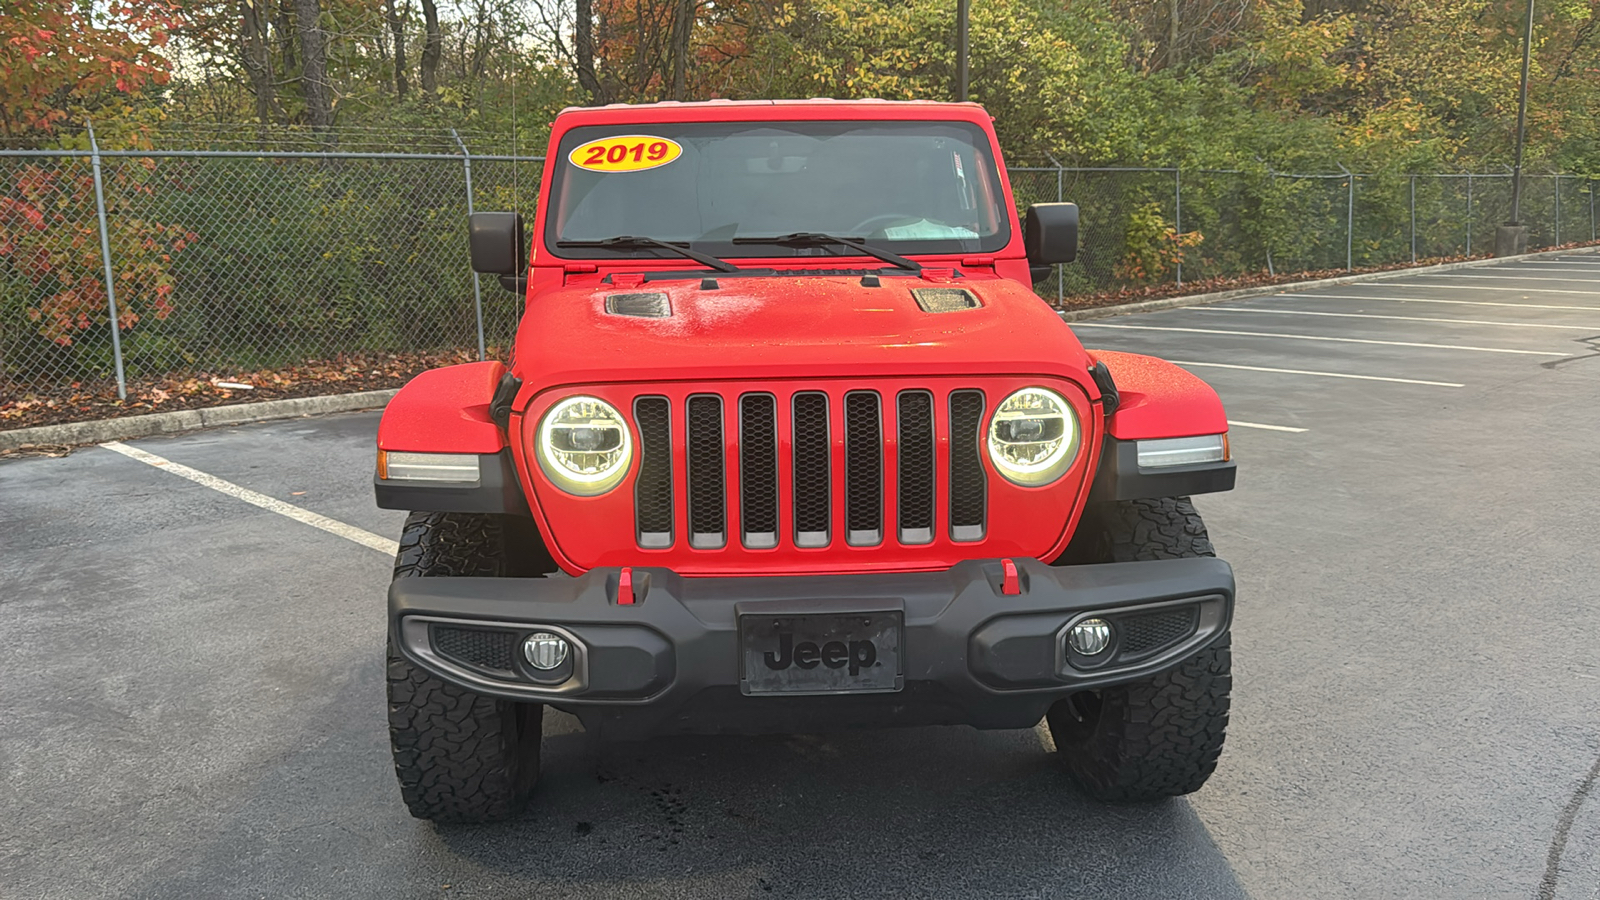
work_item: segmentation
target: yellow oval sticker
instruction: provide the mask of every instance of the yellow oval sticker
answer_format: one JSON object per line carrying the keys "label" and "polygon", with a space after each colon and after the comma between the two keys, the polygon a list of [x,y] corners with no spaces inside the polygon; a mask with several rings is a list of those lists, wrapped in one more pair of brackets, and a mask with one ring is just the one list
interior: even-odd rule
{"label": "yellow oval sticker", "polygon": [[591,171],[610,173],[647,170],[671,163],[681,155],[682,149],[679,144],[666,138],[641,135],[626,135],[599,139],[582,144],[569,154],[569,162],[576,167]]}

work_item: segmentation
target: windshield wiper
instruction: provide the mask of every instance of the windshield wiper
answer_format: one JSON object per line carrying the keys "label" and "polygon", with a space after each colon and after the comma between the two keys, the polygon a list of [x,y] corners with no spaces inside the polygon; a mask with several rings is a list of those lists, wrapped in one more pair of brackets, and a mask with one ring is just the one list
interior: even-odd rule
{"label": "windshield wiper", "polygon": [[922,268],[921,264],[888,251],[872,247],[864,243],[865,238],[838,236],[815,232],[796,232],[783,235],[767,237],[734,237],[731,242],[736,245],[747,244],[810,246],[836,244],[848,247],[901,268],[920,273]]}
{"label": "windshield wiper", "polygon": [[722,272],[740,272],[740,268],[717,257],[676,244],[645,236],[634,236],[622,235],[599,240],[568,240],[555,242],[558,248],[575,247],[595,247],[617,249],[623,249],[653,247],[667,250]]}

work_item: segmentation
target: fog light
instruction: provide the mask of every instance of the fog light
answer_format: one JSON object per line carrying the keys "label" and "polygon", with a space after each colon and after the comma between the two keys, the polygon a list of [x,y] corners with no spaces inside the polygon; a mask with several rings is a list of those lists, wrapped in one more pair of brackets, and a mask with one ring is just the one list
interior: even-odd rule
{"label": "fog light", "polygon": [[1070,629],[1068,637],[1069,645],[1073,651],[1087,657],[1093,657],[1105,651],[1111,643],[1111,625],[1101,618],[1090,618],[1077,623]]}
{"label": "fog light", "polygon": [[523,653],[529,665],[538,670],[547,671],[560,667],[567,659],[571,649],[568,641],[558,635],[547,632],[537,632],[525,639],[523,646]]}

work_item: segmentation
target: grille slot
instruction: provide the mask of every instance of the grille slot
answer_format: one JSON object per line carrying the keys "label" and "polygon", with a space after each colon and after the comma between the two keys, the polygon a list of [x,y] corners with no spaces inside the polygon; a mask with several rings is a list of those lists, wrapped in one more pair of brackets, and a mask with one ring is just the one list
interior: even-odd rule
{"label": "grille slot", "polygon": [[670,432],[670,403],[664,396],[638,397],[635,402],[635,417],[640,437],[640,464],[636,487],[636,521],[638,544],[644,548],[664,548],[672,545],[673,520],[672,455]]}
{"label": "grille slot", "polygon": [[981,457],[982,430],[985,401],[983,392],[975,390],[959,390],[950,394],[950,534],[953,541],[977,541],[983,538],[985,531],[986,477]]}
{"label": "grille slot", "polygon": [[929,392],[921,390],[902,391],[898,396],[898,433],[899,437],[898,488],[899,539],[902,544],[924,544],[932,542],[934,522],[935,473],[933,399]]}
{"label": "grille slot", "polygon": [[470,667],[504,673],[514,671],[514,653],[517,634],[508,631],[438,625],[432,625],[429,629],[434,651],[451,661]]}
{"label": "grille slot", "polygon": [[726,541],[725,490],[726,473],[724,453],[722,399],[714,395],[697,395],[689,398],[687,406],[687,491],[690,543],[691,547],[713,549],[723,547]]}
{"label": "grille slot", "polygon": [[778,546],[778,485],[776,408],[774,396],[767,394],[745,394],[740,401],[740,463],[741,523],[745,546],[755,549],[765,549]]}
{"label": "grille slot", "polygon": [[792,440],[794,457],[793,488],[796,545],[800,547],[823,547],[829,543],[831,500],[830,433],[827,395],[819,392],[806,392],[794,395],[792,402]]}
{"label": "grille slot", "polygon": [[1187,637],[1195,631],[1197,610],[1194,606],[1180,609],[1163,611],[1125,617],[1117,623],[1121,633],[1119,661],[1153,654]]}
{"label": "grille slot", "polygon": [[883,470],[881,414],[879,397],[875,392],[857,391],[845,395],[845,490],[847,543],[857,546],[881,543],[883,532]]}

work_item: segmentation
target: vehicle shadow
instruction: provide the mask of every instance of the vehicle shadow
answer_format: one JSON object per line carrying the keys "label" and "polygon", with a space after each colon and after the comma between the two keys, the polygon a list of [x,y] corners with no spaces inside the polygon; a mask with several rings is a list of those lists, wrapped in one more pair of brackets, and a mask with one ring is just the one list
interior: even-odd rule
{"label": "vehicle shadow", "polygon": [[481,826],[436,826],[407,816],[394,781],[383,714],[381,670],[364,659],[319,698],[299,697],[276,712],[301,749],[262,762],[249,783],[199,784],[186,806],[207,820],[189,845],[150,848],[169,862],[120,893],[142,897],[719,897],[948,897],[1245,898],[1227,861],[1186,800],[1116,807],[1090,801],[1074,788],[1035,731],[982,732],[965,728],[934,728],[770,737],[680,737],[595,747],[568,715],[546,716],[543,775],[528,809],[511,822]]}
{"label": "vehicle shadow", "polygon": [[544,778],[526,815],[498,827],[436,828],[437,840],[502,886],[526,888],[553,880],[575,895],[855,896],[934,897],[1244,897],[1230,867],[1186,800],[1115,807],[1088,800],[1072,785],[1037,731],[981,732],[961,727],[756,738],[684,737],[593,747],[566,716],[547,723]]}

